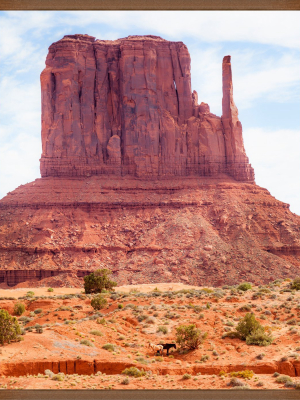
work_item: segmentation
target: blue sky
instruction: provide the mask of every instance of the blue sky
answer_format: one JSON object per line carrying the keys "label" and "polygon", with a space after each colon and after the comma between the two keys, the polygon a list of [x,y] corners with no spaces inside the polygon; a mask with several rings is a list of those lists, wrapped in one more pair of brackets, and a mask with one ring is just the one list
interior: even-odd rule
{"label": "blue sky", "polygon": [[129,35],[148,34],[156,35],[172,41],[183,41],[188,47],[192,61],[192,89],[198,92],[199,101],[208,102],[213,113],[221,116],[222,92],[222,60],[225,55],[232,55],[234,97],[242,124],[246,151],[255,170],[257,184],[266,188],[278,199],[290,204],[293,212],[300,215],[300,13],[296,11],[256,11],[252,12],[230,11],[154,11],[150,12],[136,11],[82,11],[74,12],[38,11],[0,12],[0,198],[20,185],[40,177],[39,160],[41,153],[40,130],[40,85],[39,76],[45,65],[45,60],[50,44],[60,39],[66,34],[85,33],[100,39],[115,39]]}

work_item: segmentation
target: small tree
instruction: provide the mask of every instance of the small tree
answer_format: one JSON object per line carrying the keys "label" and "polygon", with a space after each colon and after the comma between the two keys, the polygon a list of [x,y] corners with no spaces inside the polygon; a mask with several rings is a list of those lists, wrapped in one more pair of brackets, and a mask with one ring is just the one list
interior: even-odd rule
{"label": "small tree", "polygon": [[111,271],[107,269],[99,269],[94,272],[84,277],[84,284],[85,292],[86,294],[95,293],[100,293],[104,290],[114,290],[113,288],[118,285],[117,284],[116,282],[109,279],[109,275],[111,274]]}
{"label": "small tree", "polygon": [[16,317],[12,317],[6,310],[0,309],[0,344],[4,346],[4,343],[9,343],[14,340],[17,340],[19,335],[21,334],[21,329],[19,325]]}
{"label": "small tree", "polygon": [[14,306],[14,314],[20,316],[25,312],[25,305],[22,303],[16,303]]}
{"label": "small tree", "polygon": [[291,289],[294,290],[300,290],[300,277],[296,277],[291,284]]}
{"label": "small tree", "polygon": [[182,349],[186,349],[193,350],[198,348],[203,342],[207,336],[207,332],[203,333],[198,329],[196,328],[194,324],[190,324],[192,325],[180,325],[180,326],[176,328],[176,341]]}
{"label": "small tree", "polygon": [[266,346],[272,343],[273,337],[269,334],[265,334],[265,328],[255,319],[255,315],[252,313],[247,313],[243,319],[238,324],[235,331],[231,331],[222,336],[224,337],[237,338],[245,340],[248,345]]}
{"label": "small tree", "polygon": [[91,306],[95,309],[93,310],[98,310],[102,309],[107,305],[107,301],[103,296],[99,295],[96,295],[91,301]]}
{"label": "small tree", "polygon": [[246,340],[247,336],[248,336],[259,330],[265,331],[262,325],[255,319],[255,315],[252,313],[247,313],[243,319],[239,322],[235,330],[239,333],[240,339],[245,340]]}

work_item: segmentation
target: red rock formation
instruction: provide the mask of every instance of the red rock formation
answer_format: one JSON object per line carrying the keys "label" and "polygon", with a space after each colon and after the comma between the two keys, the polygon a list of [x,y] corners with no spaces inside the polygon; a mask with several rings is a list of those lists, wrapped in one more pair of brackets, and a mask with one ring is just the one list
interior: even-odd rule
{"label": "red rock formation", "polygon": [[183,42],[170,42],[154,36],[132,36],[114,41],[97,40],[87,35],[69,35],[50,46],[45,68],[41,75],[42,97],[42,143],[41,176],[86,176],[102,174],[131,175],[156,179],[160,176],[214,175],[226,172],[237,180],[254,181],[254,172],[249,164],[243,147],[241,126],[237,118],[237,112],[233,102],[230,64],[223,64],[224,99],[222,119],[210,113],[209,106],[204,103],[198,104],[198,96],[196,92],[191,93],[190,55]]}
{"label": "red rock formation", "polygon": [[86,35],[67,36],[50,47],[45,69],[42,73],[42,136],[43,152],[41,162],[42,178],[18,188],[0,201],[0,271],[0,283],[11,285],[35,279],[46,279],[61,273],[76,272],[79,277],[99,267],[110,268],[118,284],[183,281],[188,284],[213,285],[233,284],[245,280],[260,284],[277,278],[296,277],[300,264],[300,218],[289,211],[289,206],[273,198],[268,191],[255,185],[253,171],[246,157],[237,109],[233,101],[230,56],[225,57],[223,64],[223,118],[212,115],[206,102],[198,104],[198,94],[190,89],[190,58],[186,48],[181,42],[175,43],[151,36],[126,38],[115,41],[100,41]]}

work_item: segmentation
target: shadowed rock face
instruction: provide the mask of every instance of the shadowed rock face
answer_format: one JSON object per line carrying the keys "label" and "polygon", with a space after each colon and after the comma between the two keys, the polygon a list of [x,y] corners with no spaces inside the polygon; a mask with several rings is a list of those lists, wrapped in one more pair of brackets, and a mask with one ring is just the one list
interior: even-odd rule
{"label": "shadowed rock face", "polygon": [[41,75],[42,97],[42,142],[41,173],[43,177],[50,176],[64,177],[109,174],[154,178],[177,175],[184,176],[192,175],[209,176],[225,173],[238,180],[254,181],[254,172],[248,162],[243,145],[242,129],[232,95],[230,56],[223,58],[223,118],[210,113],[208,105],[204,103],[198,104],[198,94],[191,91],[190,56],[186,46],[181,42],[170,42],[154,36],[132,36],[114,41],[101,41],[87,35],[69,35],[50,46],[45,68]]}

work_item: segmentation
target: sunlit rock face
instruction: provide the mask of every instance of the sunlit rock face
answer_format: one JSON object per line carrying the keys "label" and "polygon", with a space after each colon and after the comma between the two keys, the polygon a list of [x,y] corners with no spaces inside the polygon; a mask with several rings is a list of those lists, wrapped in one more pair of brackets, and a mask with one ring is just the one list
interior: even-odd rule
{"label": "sunlit rock face", "polygon": [[121,176],[128,175],[150,179],[173,176],[212,176],[225,173],[240,181],[254,181],[254,172],[245,153],[242,136],[242,126],[238,119],[237,109],[233,101],[230,56],[224,57],[223,66],[223,113],[222,118],[210,113],[209,106],[202,102],[199,106],[197,93],[191,91],[190,57],[187,47],[181,42],[170,42],[155,36],[132,36],[114,41],[103,41],[87,35],[69,35],[50,46],[45,68],[41,75],[42,97],[42,142],[41,173],[43,177],[50,176],[66,177],[111,174]]}

